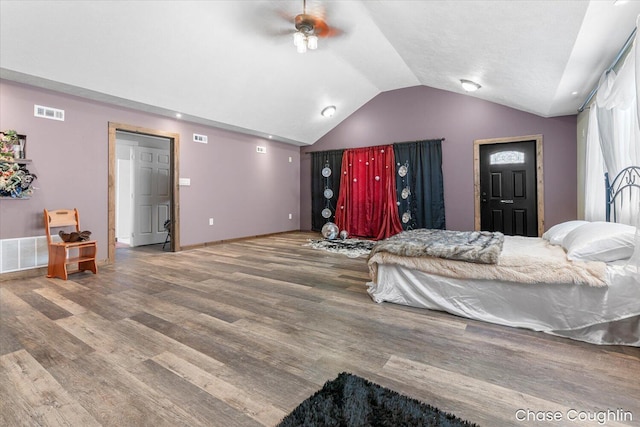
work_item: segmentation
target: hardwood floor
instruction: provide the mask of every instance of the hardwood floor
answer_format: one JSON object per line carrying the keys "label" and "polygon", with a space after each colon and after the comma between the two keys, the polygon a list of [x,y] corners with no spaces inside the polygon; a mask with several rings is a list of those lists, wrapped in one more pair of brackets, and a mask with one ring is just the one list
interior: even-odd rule
{"label": "hardwood floor", "polygon": [[[176,253],[148,250],[118,251],[116,264],[101,267],[97,276],[90,273],[71,274],[68,281],[41,277],[0,282],[0,425],[141,426],[272,426],[326,382],[345,370],[484,426],[640,425],[640,348],[597,346],[529,331],[463,319],[443,313],[373,302],[366,292],[367,270],[365,257],[354,259],[305,247],[306,240],[318,234],[298,232],[228,243]],[[604,423],[567,420],[574,415],[593,417],[606,410],[617,411],[613,419]],[[534,419],[557,410],[564,419],[555,422]],[[524,422],[516,418],[528,410],[533,411]]]}

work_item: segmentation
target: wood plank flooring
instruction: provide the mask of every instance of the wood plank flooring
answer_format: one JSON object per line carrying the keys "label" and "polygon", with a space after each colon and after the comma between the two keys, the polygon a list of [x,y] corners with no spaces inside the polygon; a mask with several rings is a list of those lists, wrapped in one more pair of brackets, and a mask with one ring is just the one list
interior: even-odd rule
{"label": "wood plank flooring", "polygon": [[[365,257],[350,258],[305,247],[307,239],[320,237],[315,233],[296,232],[233,242],[175,253],[147,250],[118,250],[117,263],[100,268],[99,274],[73,273],[68,281],[43,277],[0,281],[0,426],[271,426],[340,372],[348,371],[484,426],[640,425],[640,348],[597,346],[529,331],[468,320],[438,312],[373,302],[365,291],[368,277]],[[536,413],[559,411],[562,421],[517,420],[519,409]],[[617,411],[607,422],[566,419],[574,415],[594,417],[606,410]]]}

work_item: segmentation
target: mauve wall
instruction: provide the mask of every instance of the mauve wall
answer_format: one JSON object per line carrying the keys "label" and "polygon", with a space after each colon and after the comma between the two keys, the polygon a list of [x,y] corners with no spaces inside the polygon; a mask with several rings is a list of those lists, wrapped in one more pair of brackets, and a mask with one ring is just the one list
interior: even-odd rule
{"label": "mauve wall", "polygon": [[[0,200],[0,239],[45,235],[42,220],[42,209],[79,207],[82,228],[92,231],[99,244],[99,259],[107,259],[108,200],[108,122],[114,122],[180,134],[180,177],[191,179],[191,186],[183,186],[179,189],[181,246],[187,246],[227,239],[299,229],[300,183],[299,147],[291,145],[108,105],[12,82],[0,80],[0,130],[13,129],[27,136],[27,156],[34,161],[28,167],[39,177],[34,184],[38,189],[30,200]],[[65,122],[36,118],[33,114],[34,104],[63,109],[65,113]],[[208,135],[209,143],[205,145],[191,141],[193,132]],[[256,145],[267,146],[267,154],[256,154]],[[208,226],[209,217],[214,217],[215,226]],[[290,212],[294,219],[287,219]]]}
{"label": "mauve wall", "polygon": [[311,213],[310,178],[311,156],[306,152],[379,145],[392,143],[444,137],[443,150],[443,170],[447,228],[454,230],[474,230],[473,140],[543,134],[545,228],[566,220],[575,219],[577,214],[576,141],[576,116],[545,118],[468,96],[421,86],[385,92],[375,97],[313,145],[301,149],[301,229],[311,229]]}

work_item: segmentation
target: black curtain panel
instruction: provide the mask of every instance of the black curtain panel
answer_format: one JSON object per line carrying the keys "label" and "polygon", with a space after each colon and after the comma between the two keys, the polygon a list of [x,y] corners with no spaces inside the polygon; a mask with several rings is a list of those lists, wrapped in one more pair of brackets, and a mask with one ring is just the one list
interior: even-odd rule
{"label": "black curtain panel", "polygon": [[341,166],[344,149],[334,150],[316,152],[312,152],[311,173],[312,213],[312,230],[316,231],[320,231],[325,223],[330,221],[335,223],[335,209],[340,187],[341,171]]}
{"label": "black curtain panel", "polygon": [[398,211],[404,230],[421,228],[440,229],[446,229],[442,167],[442,139],[437,139],[393,144],[396,166],[396,184]]}

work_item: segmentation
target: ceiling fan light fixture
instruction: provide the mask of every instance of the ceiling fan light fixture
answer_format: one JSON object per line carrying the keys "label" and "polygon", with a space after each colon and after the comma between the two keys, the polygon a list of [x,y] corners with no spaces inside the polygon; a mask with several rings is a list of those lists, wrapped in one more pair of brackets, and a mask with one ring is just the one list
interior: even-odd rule
{"label": "ceiling fan light fixture", "polygon": [[481,88],[481,85],[477,83],[470,80],[464,79],[460,79],[461,84],[464,90],[468,92],[472,92],[476,91]]}
{"label": "ceiling fan light fixture", "polygon": [[304,40],[298,44],[297,47],[297,52],[300,53],[305,53],[307,50],[307,44],[306,40],[302,39]]}
{"label": "ceiling fan light fixture", "polygon": [[294,34],[294,45],[296,46],[299,53],[304,53],[308,50],[314,50],[318,48],[318,35],[322,35],[320,31],[322,31],[323,25],[326,26],[322,20],[306,12],[306,0],[303,0],[303,13],[296,16],[294,20],[296,31]]}
{"label": "ceiling fan light fixture", "polygon": [[294,40],[294,45],[296,46],[298,53],[304,53],[308,50],[306,49],[313,50],[317,49],[318,45],[318,37],[314,34],[307,31],[303,29],[299,29],[301,30],[296,31],[293,36]]}
{"label": "ceiling fan light fixture", "polygon": [[333,116],[336,111],[336,107],[332,105],[326,107],[321,111],[321,115],[328,118]]}
{"label": "ceiling fan light fixture", "polygon": [[297,47],[304,43],[305,36],[301,31],[297,31],[293,34],[294,44]]}
{"label": "ceiling fan light fixture", "polygon": [[310,35],[308,36],[307,37],[307,43],[308,49],[313,50],[317,49],[318,45],[318,37],[315,35]]}

